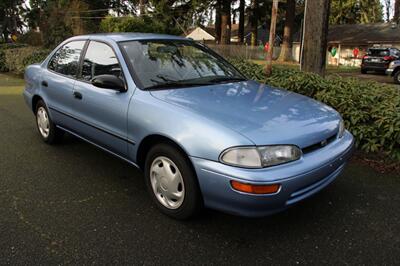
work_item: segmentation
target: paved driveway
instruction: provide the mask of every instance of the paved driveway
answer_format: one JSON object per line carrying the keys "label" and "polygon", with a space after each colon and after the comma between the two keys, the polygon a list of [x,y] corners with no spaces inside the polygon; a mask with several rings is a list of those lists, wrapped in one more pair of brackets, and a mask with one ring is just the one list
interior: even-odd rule
{"label": "paved driveway", "polygon": [[0,264],[123,264],[272,264],[398,264],[400,260],[400,175],[396,174],[383,176],[364,166],[351,163],[343,175],[329,187],[314,197],[280,214],[260,219],[249,219],[232,216],[209,210],[196,220],[181,222],[169,219],[155,209],[146,193],[142,174],[127,164],[75,138],[66,137],[64,144],[53,147],[43,144],[37,134],[32,113],[24,106],[19,87],[5,87],[0,85]]}

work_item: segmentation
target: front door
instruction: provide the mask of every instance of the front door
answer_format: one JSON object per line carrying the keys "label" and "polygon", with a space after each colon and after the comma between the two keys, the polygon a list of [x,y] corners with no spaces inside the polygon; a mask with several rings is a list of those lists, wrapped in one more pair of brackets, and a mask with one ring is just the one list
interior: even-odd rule
{"label": "front door", "polygon": [[117,57],[112,48],[106,43],[94,41],[90,41],[83,59],[81,73],[78,77],[73,90],[74,100],[73,108],[74,110],[74,116],[79,122],[79,128],[73,128],[81,135],[91,141],[114,153],[123,157],[127,156],[128,143],[127,134],[127,113],[132,91],[121,92],[110,89],[99,88],[92,85],[90,81],[96,76],[107,74],[114,75],[124,80],[124,76]]}

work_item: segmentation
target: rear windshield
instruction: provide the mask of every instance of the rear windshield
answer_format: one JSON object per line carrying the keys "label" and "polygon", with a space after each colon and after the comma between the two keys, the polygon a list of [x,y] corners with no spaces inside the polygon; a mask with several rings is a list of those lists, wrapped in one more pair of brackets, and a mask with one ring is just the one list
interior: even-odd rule
{"label": "rear windshield", "polygon": [[386,49],[371,49],[368,51],[368,55],[373,56],[388,56],[390,55],[390,51]]}

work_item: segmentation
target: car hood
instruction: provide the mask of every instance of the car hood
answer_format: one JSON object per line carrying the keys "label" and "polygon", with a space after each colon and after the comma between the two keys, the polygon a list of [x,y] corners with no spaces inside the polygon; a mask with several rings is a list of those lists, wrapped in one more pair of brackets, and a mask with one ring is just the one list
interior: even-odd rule
{"label": "car hood", "polygon": [[152,95],[160,100],[182,107],[214,121],[240,133],[257,145],[290,144],[296,145],[302,148],[321,142],[337,134],[339,126],[340,116],[335,110],[310,98],[288,91],[271,87],[254,81],[239,82],[197,87],[151,91]]}

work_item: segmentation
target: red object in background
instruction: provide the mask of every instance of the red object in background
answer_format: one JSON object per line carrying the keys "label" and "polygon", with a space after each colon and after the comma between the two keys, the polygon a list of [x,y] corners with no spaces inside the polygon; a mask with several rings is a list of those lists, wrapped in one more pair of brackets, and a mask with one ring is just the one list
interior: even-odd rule
{"label": "red object in background", "polygon": [[356,48],[354,49],[353,50],[353,56],[356,58],[358,58],[359,50],[360,49]]}
{"label": "red object in background", "polygon": [[395,59],[393,56],[385,56],[383,59],[386,61],[391,61]]}
{"label": "red object in background", "polygon": [[268,53],[269,49],[269,42],[266,42],[265,46],[264,47],[264,51]]}

